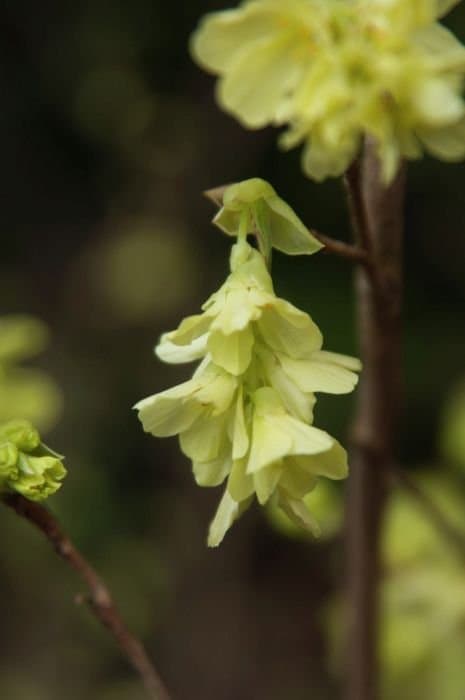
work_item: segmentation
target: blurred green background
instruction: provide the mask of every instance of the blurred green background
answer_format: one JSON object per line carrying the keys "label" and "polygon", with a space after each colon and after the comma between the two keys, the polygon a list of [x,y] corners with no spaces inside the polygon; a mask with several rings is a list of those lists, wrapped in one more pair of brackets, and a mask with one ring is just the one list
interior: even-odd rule
{"label": "blurred green background", "polygon": [[[248,133],[215,106],[212,80],[193,65],[187,51],[188,37],[201,14],[228,4],[194,0],[182,5],[155,0],[66,2],[7,0],[0,15],[1,41],[0,81],[4,98],[0,118],[2,169],[0,314],[32,314],[50,328],[49,346],[36,358],[34,349],[24,351],[27,368],[5,371],[0,413],[20,404],[40,422],[46,442],[67,456],[68,480],[50,503],[70,535],[105,576],[128,622],[144,640],[176,700],[336,700],[341,694],[343,551],[341,543],[342,492],[323,489],[314,498],[328,535],[317,542],[302,538],[255,509],[240,520],[217,552],[205,548],[206,529],[220,494],[197,488],[175,440],[159,441],[144,435],[131,406],[139,399],[189,377],[190,367],[164,367],[152,354],[159,334],[176,326],[183,315],[194,312],[225,277],[229,241],[210,225],[212,207],[200,194],[206,188],[254,176],[266,177],[310,226],[345,240],[349,233],[341,183],[311,184],[300,174],[299,153],[279,153],[272,130]],[[465,167],[426,159],[409,167],[406,245],[405,354],[405,403],[399,439],[399,457],[465,529]],[[0,511],[2,539],[0,562],[0,697],[5,700],[137,700],[145,695],[107,634],[73,601],[80,584],[32,528],[4,509]],[[384,622],[382,631],[384,698],[406,700],[463,700],[465,684],[465,567],[437,536],[408,496],[395,494],[389,507],[385,537],[386,580],[383,589]],[[357,353],[350,268],[344,263],[323,254],[299,261],[275,255],[274,274],[277,292],[311,313],[324,332],[328,350]],[[317,423],[344,441],[354,398],[328,397],[318,401]],[[465,39],[465,7],[459,7],[447,22]]]}

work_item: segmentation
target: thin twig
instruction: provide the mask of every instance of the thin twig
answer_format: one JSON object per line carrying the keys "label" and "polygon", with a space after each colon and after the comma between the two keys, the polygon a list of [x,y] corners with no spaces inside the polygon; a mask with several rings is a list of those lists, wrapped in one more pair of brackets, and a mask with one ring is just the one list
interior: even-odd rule
{"label": "thin twig", "polygon": [[84,598],[94,615],[115,639],[121,650],[140,677],[151,700],[170,700],[169,695],[142,644],[128,629],[119,612],[105,583],[77,549],[61,528],[55,517],[42,505],[32,502],[17,494],[1,496],[4,504],[13,510],[21,517],[27,520],[43,533],[52,545],[59,556],[66,561],[88,587],[89,595]]}
{"label": "thin twig", "polygon": [[429,497],[412,477],[403,470],[396,468],[392,468],[391,473],[396,482],[412,497],[430,519],[434,525],[444,538],[448,542],[454,547],[462,560],[465,560],[465,533],[455,526],[437,504]]}
{"label": "thin twig", "polygon": [[368,252],[364,249],[356,245],[349,244],[327,236],[312,228],[311,231],[314,236],[325,246],[325,250],[322,252],[327,252],[349,260],[352,262],[367,266],[371,266],[372,263]]}

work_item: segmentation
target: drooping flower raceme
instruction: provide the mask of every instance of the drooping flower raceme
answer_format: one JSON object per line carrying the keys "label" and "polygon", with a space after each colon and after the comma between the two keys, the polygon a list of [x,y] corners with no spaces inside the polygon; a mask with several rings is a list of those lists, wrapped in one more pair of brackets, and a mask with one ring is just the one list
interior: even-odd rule
{"label": "drooping flower raceme", "polygon": [[322,350],[322,334],[310,316],[276,295],[262,254],[241,238],[232,248],[230,274],[220,289],[207,300],[200,314],[184,319],[177,329],[163,335],[156,349],[159,359],[174,363],[200,360],[199,366],[189,381],[143,400],[136,405],[144,429],[156,436],[179,435],[181,449],[192,461],[195,479],[200,486],[216,486],[226,481],[226,487],[216,515],[210,527],[209,545],[217,545],[236,518],[251,504],[254,495],[262,506],[272,500],[300,525],[315,530],[317,526],[302,499],[314,488],[319,476],[340,479],[347,475],[347,457],[345,451],[334,438],[312,425],[316,391],[339,394],[352,391],[357,381],[358,360]]}
{"label": "drooping flower raceme", "polygon": [[307,174],[317,180],[342,174],[358,152],[362,136],[367,135],[376,140],[385,182],[392,180],[401,158],[419,158],[424,148],[444,161],[465,157],[465,105],[461,97],[465,66],[465,48],[437,19],[455,4],[454,0],[247,0],[237,9],[213,13],[204,19],[192,40],[192,55],[205,69],[219,76],[218,97],[221,106],[235,116],[248,128],[255,129],[269,124],[290,126],[280,141],[286,149],[304,142],[303,167]]}

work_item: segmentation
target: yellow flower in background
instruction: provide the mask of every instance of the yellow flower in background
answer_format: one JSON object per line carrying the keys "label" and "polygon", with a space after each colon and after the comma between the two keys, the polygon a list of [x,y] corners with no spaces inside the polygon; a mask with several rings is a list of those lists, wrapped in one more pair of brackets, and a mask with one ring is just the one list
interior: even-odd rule
{"label": "yellow flower in background", "polygon": [[213,13],[204,18],[192,39],[192,55],[203,68],[219,76],[218,99],[221,106],[241,121],[247,128],[256,129],[270,124],[289,127],[281,138],[281,146],[288,148],[304,143],[303,166],[306,173],[316,180],[343,174],[357,154],[363,136],[372,137],[377,143],[385,183],[392,181],[401,158],[419,158],[424,149],[445,161],[465,157],[465,105],[461,96],[465,66],[465,49],[451,33],[436,21],[456,3],[449,0],[352,0],[249,0],[236,9]]}
{"label": "yellow flower in background", "polygon": [[312,425],[315,394],[320,391],[335,394],[349,393],[355,387],[360,364],[358,360],[322,350],[323,339],[321,332],[309,315],[276,295],[263,255],[246,242],[248,228],[244,223],[248,208],[239,215],[238,242],[231,248],[230,274],[220,289],[209,298],[203,307],[203,313],[185,318],[176,330],[163,334],[155,351],[160,359],[173,364],[201,360],[192,378],[186,382],[142,400],[136,405],[144,430],[158,437],[178,435],[182,452],[191,459],[195,479],[200,486],[217,486],[226,480],[226,489],[209,531],[208,544],[217,547],[231,525],[248,507],[255,497],[262,506],[271,501],[301,527],[317,532],[318,526],[303,500],[321,477],[340,479],[347,475],[347,457],[345,451],[334,438]]}
{"label": "yellow flower in background", "polygon": [[22,363],[41,353],[49,343],[49,332],[44,323],[35,317],[23,315],[0,316],[0,422],[21,417],[31,421],[42,430],[47,430],[55,424],[61,408],[62,398],[58,386],[47,374],[39,369],[22,367]]}
{"label": "yellow flower in background", "polygon": [[[465,661],[465,570],[460,552],[456,545],[439,531],[428,510],[420,506],[416,498],[407,490],[392,490],[387,501],[381,542],[383,567],[380,589],[380,610],[381,620],[379,640],[381,668],[381,697],[386,700],[460,700],[463,693],[463,669]],[[465,536],[465,506],[463,485],[439,463],[426,470],[414,469],[412,475],[422,492],[447,516],[447,520],[460,536]],[[343,597],[336,593],[330,602],[326,614],[327,642],[332,654],[332,669],[340,673],[344,667],[347,629],[351,616]]]}

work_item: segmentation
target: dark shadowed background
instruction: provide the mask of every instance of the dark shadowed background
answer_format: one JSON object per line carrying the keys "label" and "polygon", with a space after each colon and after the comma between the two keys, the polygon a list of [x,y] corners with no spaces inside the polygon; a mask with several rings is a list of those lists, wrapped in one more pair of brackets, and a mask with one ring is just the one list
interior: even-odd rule
{"label": "dark shadowed background", "polygon": [[[212,81],[191,62],[186,45],[200,15],[228,4],[194,0],[182,4],[150,0],[97,0],[78,2],[7,0],[0,12],[1,44],[0,78],[1,96],[0,313],[30,313],[45,321],[51,330],[51,344],[36,362],[62,387],[63,414],[45,439],[66,456],[69,475],[62,491],[49,502],[70,534],[104,575],[130,625],[142,636],[176,700],[336,700],[340,695],[340,681],[326,612],[343,584],[343,552],[338,535],[318,542],[285,534],[254,508],[235,525],[218,551],[205,548],[206,530],[220,493],[197,488],[174,439],[161,441],[144,435],[131,406],[139,399],[189,377],[190,368],[163,366],[152,353],[160,332],[174,328],[185,314],[193,313],[226,276],[229,241],[210,224],[214,208],[200,195],[206,188],[254,176],[266,177],[307,223],[334,237],[349,238],[342,183],[312,184],[301,175],[298,152],[279,153],[274,131],[247,132],[215,106]],[[439,449],[445,405],[465,375],[465,210],[464,206],[465,166],[424,159],[409,168],[406,246],[405,367],[405,409],[398,450],[405,464],[417,468],[453,469]],[[138,682],[110,639],[85,610],[73,604],[80,585],[42,539],[14,515],[0,510],[0,697],[9,700],[136,700],[144,697]],[[323,330],[328,350],[357,353],[349,264],[322,254],[309,259],[287,259],[277,254],[273,265],[276,291],[310,313]],[[318,403],[317,424],[345,440],[354,397],[327,397]],[[465,36],[465,8],[458,9],[449,20],[462,40]],[[427,696],[432,700],[463,700],[464,671],[456,694]],[[405,681],[396,699],[419,698]]]}

